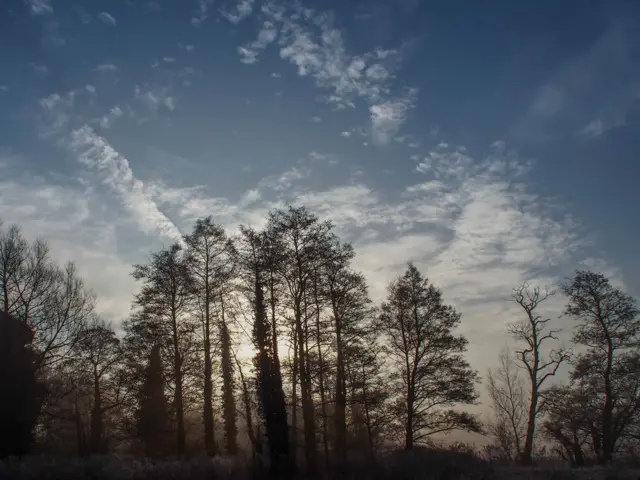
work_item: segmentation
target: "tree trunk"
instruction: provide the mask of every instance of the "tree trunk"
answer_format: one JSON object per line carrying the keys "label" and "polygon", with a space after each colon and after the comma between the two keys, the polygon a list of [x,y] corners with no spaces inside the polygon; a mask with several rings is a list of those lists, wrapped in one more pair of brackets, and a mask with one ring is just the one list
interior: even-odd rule
{"label": "tree trunk", "polygon": [[410,383],[407,388],[407,396],[406,400],[407,406],[406,418],[405,431],[405,450],[408,451],[412,450],[414,446],[413,437],[413,414],[414,392]]}
{"label": "tree trunk", "polygon": [[295,328],[294,327],[293,338],[294,350],[292,370],[292,380],[291,421],[291,457],[292,467],[296,467],[297,463],[297,401],[298,365],[298,345]]}
{"label": "tree trunk", "polygon": [[176,414],[177,429],[176,436],[176,454],[183,455],[185,448],[185,435],[184,416],[183,393],[182,360],[179,348],[179,340],[177,326],[176,312],[174,311],[172,315],[173,341],[174,355],[174,372],[175,382],[174,403]]}
{"label": "tree trunk", "polygon": [[372,429],[368,396],[366,385],[366,379],[365,368],[364,364],[362,368],[363,380],[363,388],[362,386],[363,394],[363,402],[365,410],[366,426],[367,430],[368,448],[368,452],[371,457],[373,457],[373,438]]}
{"label": "tree trunk", "polygon": [[337,346],[336,357],[336,385],[335,408],[335,414],[334,418],[336,441],[336,450],[338,458],[338,462],[343,468],[346,464],[346,388],[344,362],[342,347],[341,326],[341,322],[338,317],[334,314],[336,325],[336,342]]}
{"label": "tree trunk", "polygon": [[535,432],[535,426],[537,410],[538,397],[535,385],[538,380],[534,378],[532,381],[532,387],[530,403],[528,414],[528,421],[524,448],[520,456],[520,462],[526,465],[530,464],[532,460],[533,444]]}
{"label": "tree trunk", "polygon": [[94,400],[91,415],[91,453],[98,454],[105,453],[103,452],[102,416],[101,394],[100,387],[100,380],[99,375],[94,368]]}
{"label": "tree trunk", "polygon": [[221,297],[221,336],[223,392],[224,428],[226,453],[230,455],[236,455],[238,450],[237,439],[237,433],[236,410],[234,386],[231,344],[230,336],[226,322],[224,306],[224,301]]}
{"label": "tree trunk", "polygon": [[256,443],[258,440],[254,433],[252,414],[249,389],[246,382],[241,365],[234,352],[234,357],[239,373],[242,386],[243,399],[246,421],[247,433],[250,440],[252,457],[254,468],[256,464]]}
{"label": "tree trunk", "polygon": [[316,330],[318,354],[319,378],[319,386],[321,407],[322,421],[323,444],[325,460],[325,466],[328,467],[329,463],[328,431],[327,428],[327,417],[324,378],[324,363],[321,339],[320,310],[320,304],[317,289],[317,278],[314,278],[314,296],[316,311]]}
{"label": "tree trunk", "polygon": [[602,458],[601,463],[606,465],[612,461],[614,446],[615,441],[613,437],[613,392],[611,382],[611,375],[613,360],[613,346],[611,340],[607,338],[608,342],[607,361],[604,374],[605,400],[602,413]]}
{"label": "tree trunk", "polygon": [[74,405],[74,420],[76,431],[76,442],[77,452],[79,457],[85,457],[87,453],[86,437],[83,424],[82,417],[79,410],[77,399]]}
{"label": "tree trunk", "polygon": [[205,447],[207,455],[214,456],[216,452],[215,445],[214,419],[213,408],[213,394],[212,371],[211,344],[210,319],[210,309],[209,288],[208,279],[205,279],[205,320],[204,343],[204,387],[203,391],[204,397],[203,412],[203,416],[205,440]]}
{"label": "tree trunk", "polygon": [[303,328],[299,301],[296,310],[296,323],[298,346],[298,355],[299,359],[298,364],[300,375],[304,429],[304,437],[305,443],[304,448],[307,473],[311,477],[315,476],[316,470],[316,448],[314,408],[311,392],[311,383],[307,367],[307,361],[306,336]]}

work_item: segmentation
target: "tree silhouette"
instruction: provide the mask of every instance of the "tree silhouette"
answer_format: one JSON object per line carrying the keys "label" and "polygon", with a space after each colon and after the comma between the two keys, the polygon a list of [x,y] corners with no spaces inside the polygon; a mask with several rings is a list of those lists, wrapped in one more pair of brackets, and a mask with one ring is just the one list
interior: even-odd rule
{"label": "tree silhouette", "polygon": [[[303,416],[305,465],[309,476],[314,476],[317,471],[317,454],[316,423],[310,366],[310,357],[313,347],[311,336],[311,327],[313,319],[313,311],[309,308],[312,301],[312,288],[315,276],[329,259],[328,253],[333,240],[331,223],[322,222],[305,208],[295,208],[290,206],[285,210],[277,210],[270,212],[266,232],[268,239],[279,253],[279,259],[275,267],[285,286],[283,293],[287,307],[291,312],[294,341],[293,385],[294,399],[292,406],[294,413],[296,407],[295,396],[296,378],[299,376]],[[295,440],[295,416],[292,420],[293,434]]]}
{"label": "tree silhouette", "polygon": [[141,332],[149,339],[168,344],[172,363],[172,378],[174,385],[173,407],[176,415],[176,452],[183,455],[185,448],[184,399],[186,358],[188,354],[195,328],[189,316],[194,289],[188,266],[182,254],[184,249],[178,244],[174,244],[168,248],[152,254],[150,263],[145,265],[135,265],[132,277],[143,282],[140,292],[135,296],[134,304],[139,310],[139,314],[131,319],[141,324]]}
{"label": "tree silhouette", "polygon": [[[210,216],[205,218],[197,220],[190,235],[185,236],[185,242],[187,246],[187,262],[194,285],[194,293],[196,298],[198,311],[202,324],[202,330],[204,358],[203,418],[206,450],[209,455],[215,455],[213,396],[213,389],[212,332],[214,324],[214,304],[224,288],[233,277],[235,250],[233,243],[227,236],[223,227],[214,223]],[[228,369],[228,365],[222,367]]]}
{"label": "tree silhouette", "polygon": [[563,349],[552,350],[546,356],[543,349],[549,341],[558,340],[556,335],[560,330],[549,329],[547,325],[550,319],[541,317],[537,311],[541,304],[551,296],[553,292],[543,291],[538,287],[531,288],[525,283],[514,290],[512,300],[524,310],[526,318],[509,326],[509,332],[523,347],[516,350],[516,359],[525,370],[529,380],[529,401],[526,431],[523,448],[517,450],[520,455],[519,462],[526,464],[531,463],[536,422],[538,416],[540,412],[540,392],[546,380],[555,375],[562,363],[570,357],[569,353]]}
{"label": "tree silhouette", "polygon": [[590,445],[596,454],[601,450],[599,430],[597,426],[597,408],[594,401],[593,393],[582,385],[572,386],[554,386],[543,392],[544,400],[542,412],[546,415],[542,427],[543,436],[557,444],[557,451],[561,457],[568,461],[573,466],[584,466],[589,452],[584,450]]}
{"label": "tree silhouette", "polygon": [[574,363],[573,380],[591,386],[601,399],[598,422],[601,438],[601,448],[597,445],[596,450],[600,463],[607,463],[612,460],[618,440],[624,435],[640,406],[640,398],[637,390],[629,389],[631,385],[637,385],[640,359],[637,349],[640,344],[640,316],[634,299],[612,285],[604,275],[587,271],[577,271],[574,278],[562,285],[562,289],[568,300],[565,313],[577,322],[573,337],[574,343],[586,347],[586,352],[579,355]]}
{"label": "tree silhouette", "polygon": [[505,348],[499,355],[499,367],[489,370],[487,381],[487,388],[493,412],[493,420],[487,425],[488,432],[492,435],[494,442],[494,449],[501,460],[514,461],[522,457],[525,440],[527,436],[527,423],[528,417],[527,394],[523,380],[516,369],[517,365],[509,350]]}
{"label": "tree silhouette", "polygon": [[79,336],[77,346],[78,356],[76,360],[77,368],[89,367],[91,376],[93,405],[91,409],[90,432],[90,451],[95,454],[105,454],[107,447],[104,432],[104,416],[107,411],[119,406],[118,365],[121,359],[120,341],[113,330],[102,321],[96,318]]}
{"label": "tree silhouette", "polygon": [[33,439],[34,429],[37,421],[44,392],[43,387],[36,379],[36,357],[31,348],[33,334],[30,328],[23,322],[0,310],[0,389],[1,393],[0,398],[0,458],[11,455],[24,455],[30,452]]}
{"label": "tree silhouette", "polygon": [[457,429],[481,431],[481,426],[475,418],[467,413],[445,408],[460,403],[472,403],[478,398],[474,387],[478,375],[471,368],[463,356],[468,341],[463,337],[454,335],[453,330],[460,322],[460,315],[452,307],[443,304],[441,292],[424,278],[411,262],[405,273],[390,284],[387,301],[381,306],[380,323],[387,337],[390,360],[402,379],[397,384],[399,409],[404,418],[403,427],[405,435],[404,450],[412,450],[414,445],[432,435]]}
{"label": "tree silhouette", "polygon": [[[350,269],[350,263],[356,254],[350,244],[339,245],[335,244],[330,259],[325,266],[326,276],[326,292],[329,302],[334,338],[332,342],[335,346],[335,382],[334,415],[335,447],[338,463],[343,470],[346,465],[347,455],[347,376],[348,362],[357,363],[357,354],[364,354],[364,350],[357,347],[361,341],[365,339],[367,330],[369,330],[369,340],[373,340],[371,336],[373,326],[365,323],[373,317],[370,305],[371,301],[368,295],[366,283],[364,277]],[[368,398],[361,398],[366,402]]]}
{"label": "tree silhouette", "polygon": [[268,254],[264,248],[264,236],[250,229],[242,227],[240,240],[241,246],[241,262],[246,291],[253,307],[252,339],[257,351],[253,360],[256,371],[256,387],[260,415],[264,424],[269,447],[270,467],[270,474],[274,478],[286,473],[289,465],[289,443],[286,404],[279,364],[276,360],[277,347],[274,340],[265,302],[263,281],[271,273],[266,270],[266,259]]}
{"label": "tree silhouette", "polygon": [[136,413],[137,425],[137,432],[144,445],[144,452],[146,456],[161,456],[170,453],[168,445],[170,433],[170,426],[167,402],[165,396],[165,388],[160,344],[156,344],[152,348],[144,374],[143,382],[139,397],[139,406]]}
{"label": "tree silhouette", "polygon": [[[234,372],[235,368],[232,352],[231,340],[227,323],[223,312],[219,321],[220,331],[221,355],[221,365],[223,385],[223,411],[224,433],[224,441],[226,453],[230,455],[235,455],[238,451],[237,436],[238,432],[237,427],[237,416],[235,396],[236,385]],[[221,309],[224,313],[224,304]]]}

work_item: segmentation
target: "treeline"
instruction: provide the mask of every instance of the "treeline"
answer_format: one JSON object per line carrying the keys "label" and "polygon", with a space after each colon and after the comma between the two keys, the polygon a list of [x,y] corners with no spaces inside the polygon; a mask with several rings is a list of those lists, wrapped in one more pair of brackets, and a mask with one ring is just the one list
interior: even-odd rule
{"label": "treeline", "polygon": [[[350,457],[373,458],[377,452],[401,446],[408,451],[436,436],[456,429],[489,434],[493,440],[485,452],[493,459],[531,462],[545,443],[578,465],[593,454],[603,463],[638,439],[638,419],[638,314],[633,299],[611,286],[602,275],[581,271],[562,288],[568,301],[566,313],[576,319],[575,352],[554,347],[557,331],[536,310],[548,295],[525,285],[513,293],[526,315],[510,329],[521,347],[502,355],[501,367],[489,374],[488,389],[495,414],[486,424],[459,407],[477,403],[479,376],[465,358],[467,340],[456,332],[462,316],[443,300],[441,292],[412,265],[389,285],[387,299],[378,307],[370,300],[364,276],[353,268],[354,249],[335,235],[333,227],[302,207],[272,210],[262,231],[244,227],[232,237],[210,217],[198,220],[183,240],[151,254],[147,263],[134,266],[132,274],[141,287],[132,302],[131,314],[117,331],[98,317],[94,295],[84,286],[72,263],[61,267],[52,261],[45,241],[27,242],[16,225],[0,230],[0,307],[14,318],[4,318],[2,353],[8,356],[0,365],[0,388],[25,400],[11,402],[12,394],[3,394],[0,424],[13,426],[0,430],[0,455],[40,452],[81,455],[123,452],[156,457],[192,454],[250,455],[256,463],[267,462],[272,475],[285,475],[300,465],[311,475],[324,468],[344,470]],[[571,384],[546,388],[545,383],[564,362],[572,367]]]}

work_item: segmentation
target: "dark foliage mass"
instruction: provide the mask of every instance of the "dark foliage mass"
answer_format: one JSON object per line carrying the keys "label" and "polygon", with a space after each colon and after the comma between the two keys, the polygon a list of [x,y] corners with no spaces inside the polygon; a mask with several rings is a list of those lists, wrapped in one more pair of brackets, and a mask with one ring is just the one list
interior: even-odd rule
{"label": "dark foliage mass", "polygon": [[[412,263],[389,285],[386,299],[377,307],[369,296],[365,275],[353,269],[354,248],[338,238],[331,223],[324,222],[304,207],[288,207],[270,212],[262,231],[243,226],[232,236],[210,216],[196,221],[192,231],[180,241],[151,253],[146,263],[133,266],[132,275],[139,282],[129,317],[112,327],[97,315],[95,297],[86,287],[73,264],[56,265],[44,240],[29,243],[16,225],[0,231],[0,457],[31,456],[8,461],[0,467],[1,478],[55,478],[391,478],[487,478],[492,466],[519,462],[525,464],[560,459],[574,466],[633,459],[640,440],[640,317],[635,301],[602,274],[580,270],[559,287],[566,305],[563,315],[574,323],[571,349],[564,347],[555,321],[542,314],[555,292],[524,284],[513,290],[516,319],[505,319],[515,343],[501,353],[499,366],[488,374],[486,385],[492,416],[484,422],[469,408],[480,403],[479,374],[466,358],[468,339],[458,331],[464,316],[445,300],[445,294]],[[458,444],[445,448],[439,443],[454,431],[471,432],[485,445],[480,449]],[[571,370],[567,384],[549,381],[566,366]]]}

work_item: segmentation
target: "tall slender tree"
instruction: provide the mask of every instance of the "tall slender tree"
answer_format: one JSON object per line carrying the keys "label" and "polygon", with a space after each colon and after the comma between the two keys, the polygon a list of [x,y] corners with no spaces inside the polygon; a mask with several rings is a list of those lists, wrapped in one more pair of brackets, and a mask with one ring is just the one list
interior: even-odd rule
{"label": "tall slender tree", "polygon": [[269,240],[280,253],[280,258],[276,268],[285,286],[286,302],[291,314],[294,332],[297,358],[293,368],[299,376],[304,428],[304,442],[305,462],[308,475],[315,476],[317,467],[317,449],[315,412],[312,387],[312,377],[309,368],[311,347],[310,342],[310,327],[309,322],[313,320],[308,307],[311,300],[314,275],[329,261],[330,246],[334,238],[331,232],[332,224],[320,222],[318,218],[303,207],[299,208],[290,206],[285,210],[276,210],[270,213],[267,228],[267,236]]}
{"label": "tall slender tree", "polygon": [[562,348],[552,349],[546,355],[544,350],[549,342],[558,341],[557,335],[561,330],[548,328],[549,318],[543,318],[538,312],[540,306],[554,293],[547,290],[543,291],[537,286],[532,288],[526,283],[514,289],[512,300],[523,309],[525,316],[524,320],[509,325],[509,332],[518,342],[520,346],[516,351],[516,360],[526,372],[529,380],[529,401],[526,432],[522,449],[518,450],[520,463],[531,464],[536,425],[536,421],[539,415],[541,406],[540,393],[546,380],[555,375],[562,363],[569,359],[570,353]]}
{"label": "tall slender tree", "polygon": [[187,351],[185,346],[190,344],[189,339],[193,336],[195,328],[189,314],[192,309],[192,301],[194,289],[189,267],[184,257],[181,245],[176,243],[151,255],[151,261],[144,265],[135,265],[133,275],[135,279],[143,282],[139,293],[135,296],[134,306],[138,308],[138,315],[134,317],[148,337],[168,346],[172,365],[172,378],[174,395],[173,402],[176,418],[176,453],[181,454],[185,452],[184,383]]}
{"label": "tall slender tree", "polygon": [[366,325],[366,321],[373,316],[370,306],[370,301],[365,280],[363,276],[350,270],[350,263],[354,256],[354,251],[350,244],[335,244],[330,260],[325,267],[327,295],[329,299],[331,316],[333,327],[335,350],[335,363],[336,367],[335,382],[334,414],[335,446],[339,465],[344,467],[346,463],[347,443],[347,383],[346,364],[348,360],[348,351],[355,352],[365,352],[350,347],[364,337],[367,331],[372,332],[371,325]]}
{"label": "tall slender tree", "polygon": [[476,418],[467,413],[445,408],[460,404],[472,404],[478,396],[475,387],[477,376],[463,356],[468,342],[464,337],[453,333],[453,329],[460,323],[460,315],[450,306],[443,304],[442,293],[425,279],[411,262],[405,273],[390,284],[388,298],[381,308],[380,322],[389,343],[388,354],[401,378],[398,387],[398,398],[404,420],[405,449],[410,450],[419,442],[434,434],[459,429],[479,432],[481,427]]}
{"label": "tall slender tree", "polygon": [[241,251],[240,259],[245,290],[253,308],[253,318],[252,337],[256,352],[254,363],[256,371],[256,387],[259,409],[265,428],[269,448],[270,464],[270,474],[274,479],[288,472],[289,443],[286,404],[279,362],[277,360],[277,347],[268,315],[264,292],[264,283],[271,281],[271,273],[268,269],[269,252],[265,250],[265,236],[242,226],[240,239]]}
{"label": "tall slender tree", "polygon": [[231,339],[226,318],[224,312],[224,303],[222,303],[221,309],[222,313],[219,323],[220,328],[221,360],[221,365],[223,385],[223,411],[224,441],[226,453],[230,455],[235,455],[238,451],[237,437],[238,433],[237,424],[237,413],[235,397],[236,390],[235,369]]}
{"label": "tall slender tree", "polygon": [[234,258],[236,254],[233,243],[222,226],[216,224],[211,216],[197,220],[191,234],[184,237],[187,248],[187,261],[194,284],[194,292],[197,303],[198,313],[201,318],[204,360],[203,418],[206,450],[209,455],[215,455],[215,448],[213,398],[213,385],[212,332],[214,324],[214,304],[221,291],[232,280],[234,269]]}

